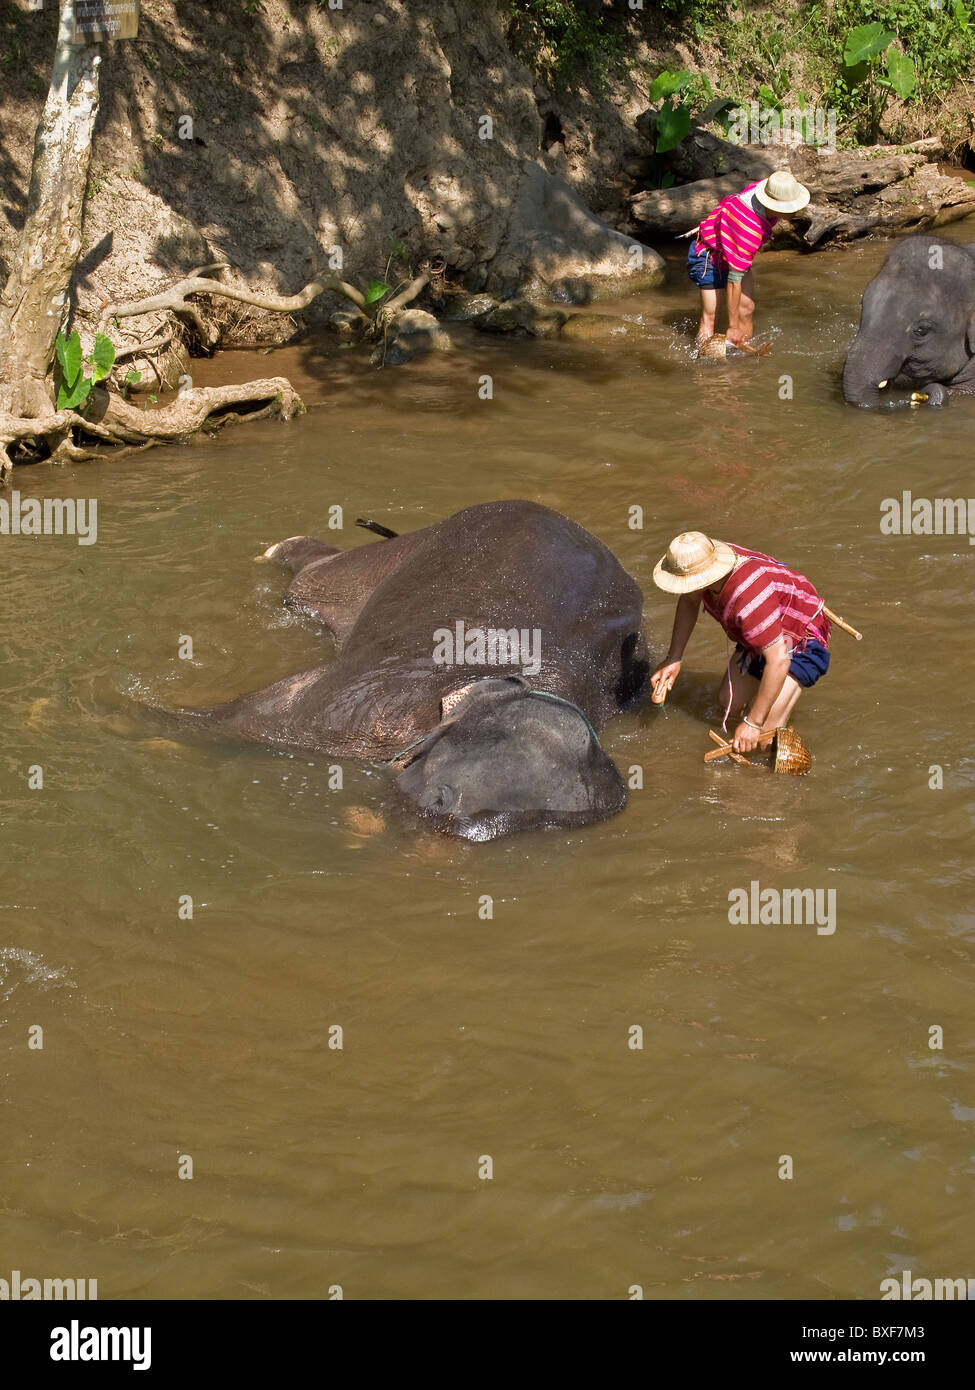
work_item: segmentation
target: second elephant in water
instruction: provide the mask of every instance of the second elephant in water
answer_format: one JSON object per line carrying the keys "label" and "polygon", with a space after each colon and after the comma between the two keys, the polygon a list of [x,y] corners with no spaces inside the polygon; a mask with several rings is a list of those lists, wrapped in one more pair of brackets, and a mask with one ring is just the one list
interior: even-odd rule
{"label": "second elephant in water", "polygon": [[292,569],[288,602],[313,614],[333,633],[339,650],[335,660],[214,708],[179,712],[180,718],[269,744],[391,764],[399,789],[410,805],[446,832],[481,841],[520,829],[591,824],[622,809],[627,797],[623,778],[599,745],[597,730],[641,690],[649,670],[642,625],[642,592],[603,543],[562,515],[530,501],[502,501],[477,505],[421,530],[343,552],[314,539],[298,536],[272,546],[265,556]]}
{"label": "second elephant in water", "polygon": [[880,271],[864,291],[859,330],[849,349],[843,373],[843,389],[846,402],[863,407],[877,407],[881,401],[881,392],[889,385],[901,385],[928,395],[930,405],[943,405],[951,393],[975,393],[975,246],[957,245],[937,237],[924,235],[907,238],[893,247]]}

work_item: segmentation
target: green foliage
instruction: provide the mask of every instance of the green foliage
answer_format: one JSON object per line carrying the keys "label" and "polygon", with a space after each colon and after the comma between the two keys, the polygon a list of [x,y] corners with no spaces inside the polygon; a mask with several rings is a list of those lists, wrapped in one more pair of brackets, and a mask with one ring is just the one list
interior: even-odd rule
{"label": "green foliage", "polygon": [[389,292],[391,287],[382,280],[376,279],[370,279],[367,283],[364,293],[364,300],[367,307],[371,307],[376,304]]}
{"label": "green foliage", "polygon": [[657,153],[664,153],[676,147],[689,133],[691,122],[691,105],[688,99],[677,100],[680,93],[691,84],[692,78],[690,72],[684,69],[674,72],[664,69],[652,82],[648,95],[651,103],[660,102],[655,121],[655,149]]}
{"label": "green foliage", "polygon": [[[838,115],[841,134],[872,142],[882,136],[881,126],[895,97],[914,108],[913,119],[901,113],[886,135],[899,140],[909,125],[926,130],[951,120],[941,100],[954,85],[969,79],[975,64],[975,0],[814,0],[810,3],[773,6],[769,0],[656,0],[655,8],[692,46],[695,39],[720,52],[721,91],[743,105],[757,98],[762,108],[781,110],[786,106],[833,108]],[[689,88],[683,88],[679,100],[689,100]]]}
{"label": "green foliage", "polygon": [[[665,69],[656,76],[650,85],[648,95],[650,102],[661,102],[655,114],[655,153],[662,154],[674,149],[689,134],[693,114],[707,106],[712,105],[712,118],[727,132],[729,124],[728,110],[733,104],[730,98],[724,99],[724,105],[714,110],[715,90],[704,74],[691,74],[686,68],[673,72]],[[660,182],[656,187],[668,187],[668,183]]]}
{"label": "green foliage", "polygon": [[90,359],[93,369],[93,382],[97,382],[105,378],[114,366],[116,351],[114,345],[106,335],[100,333],[96,335],[93,353]]}
{"label": "green foliage", "polygon": [[679,92],[691,82],[691,74],[686,68],[674,73],[664,69],[652,82],[648,92],[648,100],[653,103],[672,96]]}
{"label": "green foliage", "polygon": [[893,42],[896,36],[893,32],[886,31],[880,22],[858,26],[848,35],[843,56],[844,64],[851,69],[880,54]]}
{"label": "green foliage", "polygon": [[603,16],[591,12],[581,0],[510,0],[508,38],[514,51],[546,84],[562,89],[586,73],[598,87],[605,85],[609,69],[621,57],[623,41],[622,36],[607,30]]}
{"label": "green foliage", "polygon": [[[60,378],[58,383],[56,403],[57,409],[79,409],[86,403],[93,385],[107,376],[115,362],[115,347],[106,335],[99,333],[96,337],[94,348],[90,357],[84,359],[79,333],[74,330],[67,339],[59,330],[56,340],[55,348]],[[90,377],[83,374],[86,364],[91,370]]]}
{"label": "green foliage", "polygon": [[869,0],[826,0],[815,7],[819,17],[819,43],[833,65],[833,76],[824,89],[823,100],[834,107],[859,138],[873,142],[881,137],[881,123],[892,95],[906,101],[930,103],[945,94],[955,82],[967,77],[975,60],[975,23],[973,19],[973,0],[891,0],[890,4]]}
{"label": "green foliage", "polygon": [[[843,68],[839,81],[843,90],[855,99],[862,94],[862,104],[859,114],[860,129],[871,142],[878,142],[881,132],[881,122],[892,92],[905,100],[913,93],[916,83],[916,74],[913,60],[893,47],[897,36],[879,21],[856,26],[847,36],[843,51]],[[879,59],[884,53],[887,76],[881,76]]]}
{"label": "green foliage", "polygon": [[916,87],[916,71],[915,66],[911,58],[902,54],[894,47],[887,50],[885,61],[889,80],[894,93],[902,100],[906,100],[911,97]]}
{"label": "green foliage", "polygon": [[124,400],[128,400],[132,387],[142,379],[142,373],[134,368],[130,368],[123,380],[120,387],[121,394]]}

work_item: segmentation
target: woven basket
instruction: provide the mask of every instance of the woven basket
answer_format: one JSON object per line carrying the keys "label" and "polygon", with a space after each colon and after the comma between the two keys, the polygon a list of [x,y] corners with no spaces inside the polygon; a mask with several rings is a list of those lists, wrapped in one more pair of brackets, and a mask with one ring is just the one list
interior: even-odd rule
{"label": "woven basket", "polygon": [[726,358],[728,346],[725,334],[715,334],[698,345],[698,358]]}
{"label": "woven basket", "polygon": [[812,756],[807,746],[795,730],[791,726],[777,729],[774,745],[775,756],[773,772],[802,776],[808,774],[812,764]]}

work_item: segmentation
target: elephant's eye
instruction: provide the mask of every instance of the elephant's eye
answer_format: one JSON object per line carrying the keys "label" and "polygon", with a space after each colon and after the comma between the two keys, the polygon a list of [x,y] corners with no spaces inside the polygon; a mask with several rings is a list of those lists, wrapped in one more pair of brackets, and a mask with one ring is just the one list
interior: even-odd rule
{"label": "elephant's eye", "polygon": [[922,338],[928,335],[932,329],[933,325],[925,322],[921,322],[914,327],[913,334],[916,338]]}

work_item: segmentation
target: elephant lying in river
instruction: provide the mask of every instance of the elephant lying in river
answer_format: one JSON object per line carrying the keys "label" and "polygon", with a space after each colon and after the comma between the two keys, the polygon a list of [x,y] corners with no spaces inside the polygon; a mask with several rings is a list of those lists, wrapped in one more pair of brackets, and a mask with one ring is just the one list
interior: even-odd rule
{"label": "elephant lying in river", "polygon": [[845,401],[862,407],[878,406],[883,387],[897,383],[926,393],[932,406],[944,404],[950,392],[975,393],[975,246],[959,245],[923,234],[904,239],[892,248],[881,269],[864,292],[859,330],[848,352],[842,380]]}
{"label": "elephant lying in river", "polygon": [[446,832],[482,841],[519,829],[589,824],[621,810],[627,798],[623,779],[600,746],[595,732],[643,688],[648,671],[640,589],[603,544],[564,516],[529,501],[478,504],[421,530],[344,552],[308,537],[290,538],[264,553],[293,570],[286,601],[317,616],[333,634],[339,650],[335,660],[209,710],[181,710],[179,715],[267,744],[395,764],[396,785],[414,808]]}

